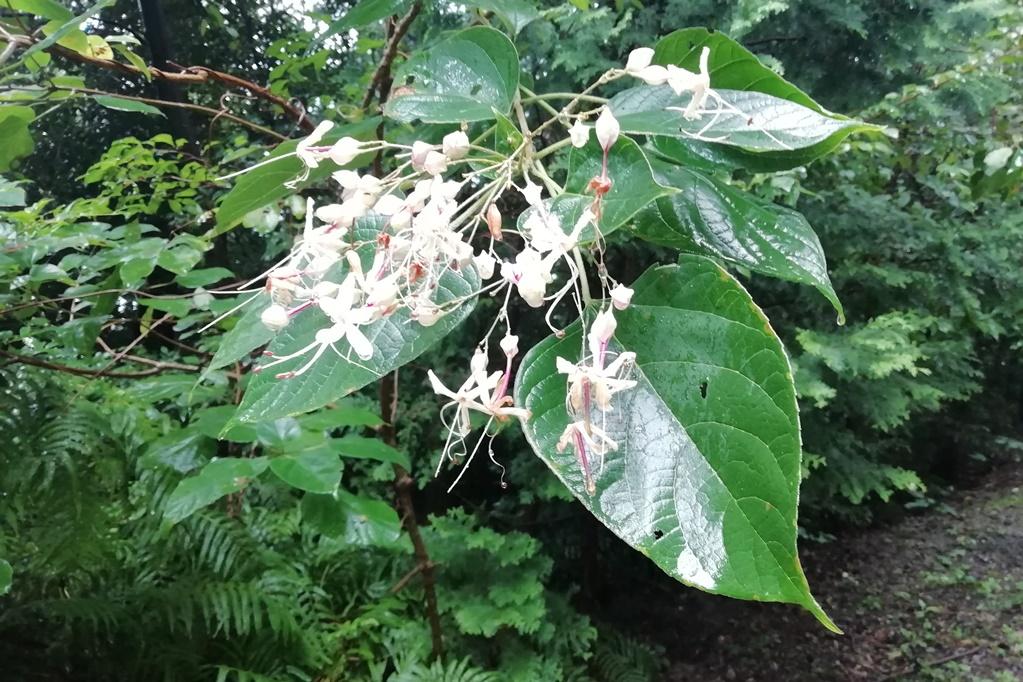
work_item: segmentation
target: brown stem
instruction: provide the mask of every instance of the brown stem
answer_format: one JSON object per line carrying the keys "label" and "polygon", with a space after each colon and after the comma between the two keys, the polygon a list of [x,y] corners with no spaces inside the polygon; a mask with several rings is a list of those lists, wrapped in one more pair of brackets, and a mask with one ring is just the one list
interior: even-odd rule
{"label": "brown stem", "polygon": [[152,369],[138,372],[112,372],[104,370],[93,370],[52,363],[34,358],[13,353],[0,349],[0,356],[8,358],[13,362],[71,374],[79,376],[123,378],[143,378],[152,376],[161,372],[165,368],[159,367],[153,367]]}
{"label": "brown stem", "polygon": [[[440,659],[443,655],[443,638],[435,585],[435,566],[431,560],[420,531],[412,496],[415,484],[408,471],[399,464],[394,464],[394,487],[402,523],[412,542],[417,564],[417,572],[421,573],[426,605],[426,614],[431,633],[432,653],[434,659]],[[397,413],[397,371],[393,371],[381,380],[379,394],[381,417],[384,423],[380,430],[381,436],[385,443],[393,447],[397,446],[395,425]],[[411,579],[412,575],[398,582],[402,587]]]}
{"label": "brown stem", "polygon": [[[183,85],[190,85],[206,83],[212,81],[219,82],[228,86],[248,90],[256,98],[261,99],[281,108],[299,127],[308,132],[313,130],[314,122],[308,117],[303,109],[294,105],[286,99],[274,94],[267,88],[240,77],[203,66],[182,67],[172,64],[182,70],[177,73],[153,67],[148,67],[148,75],[155,79]],[[113,60],[92,57],[58,45],[53,45],[45,51],[69,60],[134,76],[147,76],[146,72],[131,65]],[[39,41],[28,36],[13,36],[12,44],[17,43],[27,47]]]}
{"label": "brown stem", "polygon": [[422,9],[422,4],[420,0],[416,0],[408,12],[395,26],[380,62],[373,74],[370,85],[364,97],[362,108],[366,110],[372,102],[375,93],[379,92],[379,100],[381,105],[388,99],[390,88],[390,78],[391,68],[400,43],[408,31],[411,25]]}

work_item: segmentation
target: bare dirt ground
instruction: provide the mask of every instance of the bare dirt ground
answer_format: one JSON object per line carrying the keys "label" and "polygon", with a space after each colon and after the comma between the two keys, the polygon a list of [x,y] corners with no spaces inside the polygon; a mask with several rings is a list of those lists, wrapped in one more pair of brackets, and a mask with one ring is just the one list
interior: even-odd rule
{"label": "bare dirt ground", "polygon": [[1008,682],[1023,680],[1023,464],[1001,466],[977,489],[957,493],[940,507],[904,519],[892,525],[845,535],[826,545],[804,544],[800,552],[815,594],[846,634],[833,636],[793,607],[748,603],[696,594],[685,598],[685,604],[659,607],[656,619],[662,623],[668,609],[677,609],[679,627],[650,632],[672,662],[664,677],[666,682],[834,682],[945,681]]}

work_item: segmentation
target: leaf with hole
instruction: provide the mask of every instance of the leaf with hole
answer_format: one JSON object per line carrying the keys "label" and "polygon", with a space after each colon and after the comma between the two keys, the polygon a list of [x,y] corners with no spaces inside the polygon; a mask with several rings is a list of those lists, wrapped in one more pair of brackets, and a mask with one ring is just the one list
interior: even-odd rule
{"label": "leaf with hole", "polygon": [[383,111],[388,117],[407,122],[418,119],[427,123],[456,123],[493,119],[496,113],[508,114],[518,87],[519,77],[518,54],[510,40],[501,32],[485,27],[474,27],[459,32],[428,49],[408,62],[399,70],[394,90]]}
{"label": "leaf with hole", "polygon": [[708,258],[684,254],[677,265],[650,268],[634,285],[633,305],[620,312],[611,350],[636,352],[635,387],[614,395],[613,410],[588,415],[619,446],[601,461],[595,456],[596,493],[588,494],[573,447],[558,451],[558,441],[571,420],[566,410],[566,376],[557,372],[557,356],[579,361],[581,330],[577,321],[560,340],[552,335],[533,348],[524,358],[515,389],[516,402],[533,413],[523,429],[535,452],[602,523],[676,579],[706,591],[744,599],[793,603],[805,607],[830,629],[837,629],[811,595],[796,554],[797,510],[801,452],[798,412],[791,370],[780,341],[741,285]]}

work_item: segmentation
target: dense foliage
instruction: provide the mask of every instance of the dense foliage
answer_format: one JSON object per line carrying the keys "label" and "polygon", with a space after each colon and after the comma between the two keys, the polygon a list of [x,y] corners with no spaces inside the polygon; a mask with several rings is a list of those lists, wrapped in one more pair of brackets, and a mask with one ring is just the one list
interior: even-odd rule
{"label": "dense foliage", "polygon": [[[664,654],[595,603],[651,569],[588,514],[588,509],[621,536],[621,524],[576,469],[554,455],[558,431],[508,428],[466,475],[452,493],[432,475],[446,443],[425,367],[455,382],[500,305],[482,296],[473,317],[438,324],[446,336],[379,388],[336,385],[330,398],[256,413],[246,391],[278,401],[288,388],[250,372],[274,334],[259,323],[267,301],[235,310],[250,297],[233,292],[284,256],[301,230],[307,204],[283,184],[303,170],[294,158],[224,181],[222,175],[255,164],[283,138],[302,139],[321,118],[347,122],[342,134],[372,140],[382,123],[366,92],[383,102],[395,143],[438,142],[466,113],[448,119],[402,97],[402,79],[456,30],[485,23],[509,33],[521,53],[522,85],[532,92],[578,92],[640,48],[686,25],[708,25],[731,35],[815,100],[764,69],[761,76],[788,102],[847,110],[888,130],[834,139],[811,151],[692,144],[632,110],[622,81],[606,88],[624,132],[610,163],[649,159],[646,174],[604,207],[607,269],[636,289],[633,308],[619,313],[619,343],[663,362],[704,298],[742,300],[726,312],[748,322],[745,283],[792,355],[803,429],[801,524],[813,530],[871,518],[883,502],[929,505],[940,487],[1019,446],[1023,235],[1019,9],[996,2],[781,2],[560,4],[489,0],[465,7],[388,1],[324,2],[303,13],[262,2],[166,4],[162,38],[150,2],[64,7],[48,0],[0,0],[0,69],[0,359],[0,593],[0,659],[16,679],[655,680]],[[581,330],[563,310],[553,316],[568,334],[550,336],[540,317],[520,301],[507,308],[526,357],[516,393],[534,413],[566,402],[541,386],[558,371],[548,350],[580,345]],[[789,244],[759,259],[743,252],[766,219],[822,242],[830,268],[795,267]],[[600,168],[599,147],[552,156],[551,173],[580,195]],[[788,595],[738,580],[708,586],[721,593],[815,605],[804,586]],[[404,17],[413,22],[392,74],[377,82],[376,71]],[[692,295],[664,269],[640,277],[648,265],[679,260],[688,280],[723,280]],[[782,358],[764,374],[784,373],[784,354],[769,327],[748,345]],[[684,202],[721,201],[723,223],[686,215]],[[320,204],[330,197],[326,163],[303,184]],[[518,143],[510,117],[488,139],[499,152]],[[650,528],[650,538],[624,538],[664,565],[656,547],[665,531]],[[651,372],[639,395],[655,395],[677,378]],[[723,79],[712,50],[711,83],[716,88],[755,90]],[[508,223],[527,203],[510,195],[501,206]],[[523,108],[531,122],[549,114],[539,98]],[[735,45],[721,34],[688,33],[718,47]],[[233,75],[266,89],[239,88],[211,73]],[[154,77],[152,69],[200,77],[201,81]],[[672,42],[661,42],[658,63],[673,63]],[[451,125],[401,126],[392,120],[451,121]],[[698,55],[678,54],[678,63],[697,70]],[[135,70],[110,71],[108,57]],[[682,424],[698,420],[677,408]]]}

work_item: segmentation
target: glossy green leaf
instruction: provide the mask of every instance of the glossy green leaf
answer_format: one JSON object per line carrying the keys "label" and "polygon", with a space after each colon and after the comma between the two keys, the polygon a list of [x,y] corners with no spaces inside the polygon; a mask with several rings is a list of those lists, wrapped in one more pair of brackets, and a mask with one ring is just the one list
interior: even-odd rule
{"label": "glossy green leaf", "polygon": [[344,504],[331,494],[307,494],[302,497],[300,508],[302,521],[317,531],[330,537],[340,537],[346,532],[348,513]]}
{"label": "glossy green leaf", "polygon": [[[407,308],[402,308],[388,317],[360,327],[374,347],[374,355],[364,362],[358,358],[344,339],[335,345],[337,352],[328,349],[307,371],[291,378],[276,378],[280,374],[299,369],[312,357],[309,353],[277,365],[268,371],[258,373],[250,382],[236,417],[237,421],[262,421],[310,411],[328,404],[370,383],[419,356],[455,328],[471,311],[475,300],[473,295],[479,286],[479,278],[471,267],[457,272],[449,270],[439,280],[434,300],[438,305],[462,301],[432,326],[424,327],[411,319]],[[289,355],[307,347],[312,351],[316,332],[330,325],[329,319],[315,306],[295,316],[290,324],[278,333],[269,347],[269,352],[278,357]],[[373,244],[382,222],[378,216],[359,220],[356,238],[360,243]],[[364,267],[368,269],[372,255],[372,246],[364,257]]]}
{"label": "glossy green leaf", "polygon": [[177,276],[174,280],[182,286],[190,288],[207,286],[235,276],[229,269],[221,267],[214,267],[191,270]]}
{"label": "glossy green leaf", "polygon": [[[277,161],[263,165],[238,177],[234,186],[224,197],[217,210],[215,234],[226,231],[240,222],[246,214],[274,203],[313,183],[324,180],[339,167],[328,160],[321,161],[317,168],[311,169],[307,179],[298,185],[297,189],[289,189],[284,183],[294,180],[302,173],[303,163],[293,155],[299,140],[289,140],[278,145],[267,158],[285,157]],[[329,145],[344,136],[350,136],[362,140],[374,139],[379,117],[370,117],[359,122],[343,126],[336,126],[324,136],[322,144]],[[368,162],[372,155],[363,155],[354,160],[349,166],[358,167]]]}
{"label": "glossy green leaf", "polygon": [[226,495],[240,491],[267,468],[269,462],[265,456],[254,458],[225,458],[212,461],[208,464],[196,475],[182,480],[168,498],[164,512],[165,518],[174,523],[180,522],[198,510],[213,503]]}
{"label": "glossy green leaf", "polygon": [[370,459],[387,463],[398,464],[407,469],[411,468],[407,453],[398,450],[388,445],[379,439],[356,436],[346,436],[333,441],[334,446],[341,455],[345,457],[363,459]]}
{"label": "glossy green leaf", "polygon": [[211,439],[219,439],[233,442],[246,443],[255,442],[258,438],[258,432],[252,425],[238,424],[225,432],[224,427],[233,416],[237,409],[235,405],[221,405],[202,409],[197,412],[192,424],[198,432]]}
{"label": "glossy green leaf", "polygon": [[13,579],[13,569],[8,561],[4,560],[0,560],[0,597],[6,594],[10,591]]}
{"label": "glossy green leaf", "polygon": [[634,222],[636,234],[647,241],[684,250],[716,256],[767,275],[816,287],[834,306],[841,322],[844,318],[842,306],[828,276],[825,256],[816,234],[803,216],[796,211],[766,202],[721,181],[686,168],[655,163],[656,174],[661,181],[680,190],[677,194],[659,199]]}
{"label": "glossy green leaf", "polygon": [[311,493],[330,493],[336,488],[340,480],[342,465],[335,448],[321,440],[320,444],[297,450],[286,452],[271,458],[269,467],[276,476],[289,485]]}
{"label": "glossy green leaf", "polygon": [[0,146],[0,173],[9,170],[13,161],[31,154],[34,148],[34,143],[30,131],[29,124],[35,119],[35,113],[31,107],[17,105],[0,105],[0,138],[3,142]]}
{"label": "glossy green leaf", "polygon": [[[676,191],[657,182],[645,153],[631,138],[621,136],[608,154],[608,175],[613,185],[601,201],[600,229],[603,234],[608,234],[625,223],[638,212],[659,197],[668,195]],[[579,149],[573,148],[568,158],[568,175],[565,187],[566,192],[588,196],[592,205],[593,192],[589,188],[590,181],[601,174],[602,162],[602,150],[592,135],[587,145]],[[567,232],[575,224],[568,211],[581,211],[584,207],[578,199],[565,198],[556,201],[555,206],[566,212],[566,220],[562,223]]]}
{"label": "glossy green leaf", "polygon": [[527,0],[474,0],[470,4],[483,10],[493,12],[508,28],[512,36],[517,35],[521,30],[541,16],[540,12],[535,5]]}
{"label": "glossy green leaf", "polygon": [[420,120],[429,123],[452,123],[493,119],[496,113],[508,114],[518,87],[519,69],[518,55],[512,42],[501,32],[485,27],[473,27],[459,32],[425,51],[405,64],[399,72],[395,82],[411,82],[395,89],[384,108],[386,116],[402,121]]}
{"label": "glossy green leaf", "polygon": [[164,116],[163,112],[154,106],[134,100],[118,97],[106,95],[93,95],[92,98],[99,104],[104,107],[112,110],[145,114],[150,115]]}
{"label": "glossy green leaf", "polygon": [[244,308],[244,312],[231,329],[220,337],[220,343],[207,368],[206,372],[224,367],[245,358],[254,350],[269,343],[274,337],[274,333],[261,320],[261,314],[270,304],[269,294],[261,292],[250,298]]}
{"label": "glossy green leaf", "polygon": [[573,448],[558,453],[557,444],[570,419],[565,407],[566,376],[557,372],[555,357],[580,360],[581,332],[578,322],[562,338],[548,337],[525,356],[516,385],[516,401],[533,413],[523,429],[534,450],[581,502],[612,531],[676,579],[709,592],[745,599],[792,603],[804,606],[831,630],[835,626],[812,597],[796,554],[797,510],[801,452],[798,411],[790,366],[780,341],[741,285],[709,259],[685,254],[678,265],[652,268],[634,284],[633,306],[616,314],[619,321],[611,349],[633,351],[638,355],[632,375],[638,385],[614,396],[613,411],[589,415],[619,446],[601,462],[594,456],[596,491],[589,496]]}
{"label": "glossy green leaf", "polygon": [[[822,144],[839,135],[872,128],[858,121],[831,117],[788,100],[753,91],[717,90],[718,94],[733,108],[719,113],[706,113],[691,121],[681,114],[692,97],[687,93],[678,96],[668,85],[648,86],[644,85],[626,90],[613,97],[608,105],[620,123],[622,132],[634,134],[659,135],[712,142],[758,152],[789,152]],[[708,100],[707,109],[718,107],[712,100]]]}

